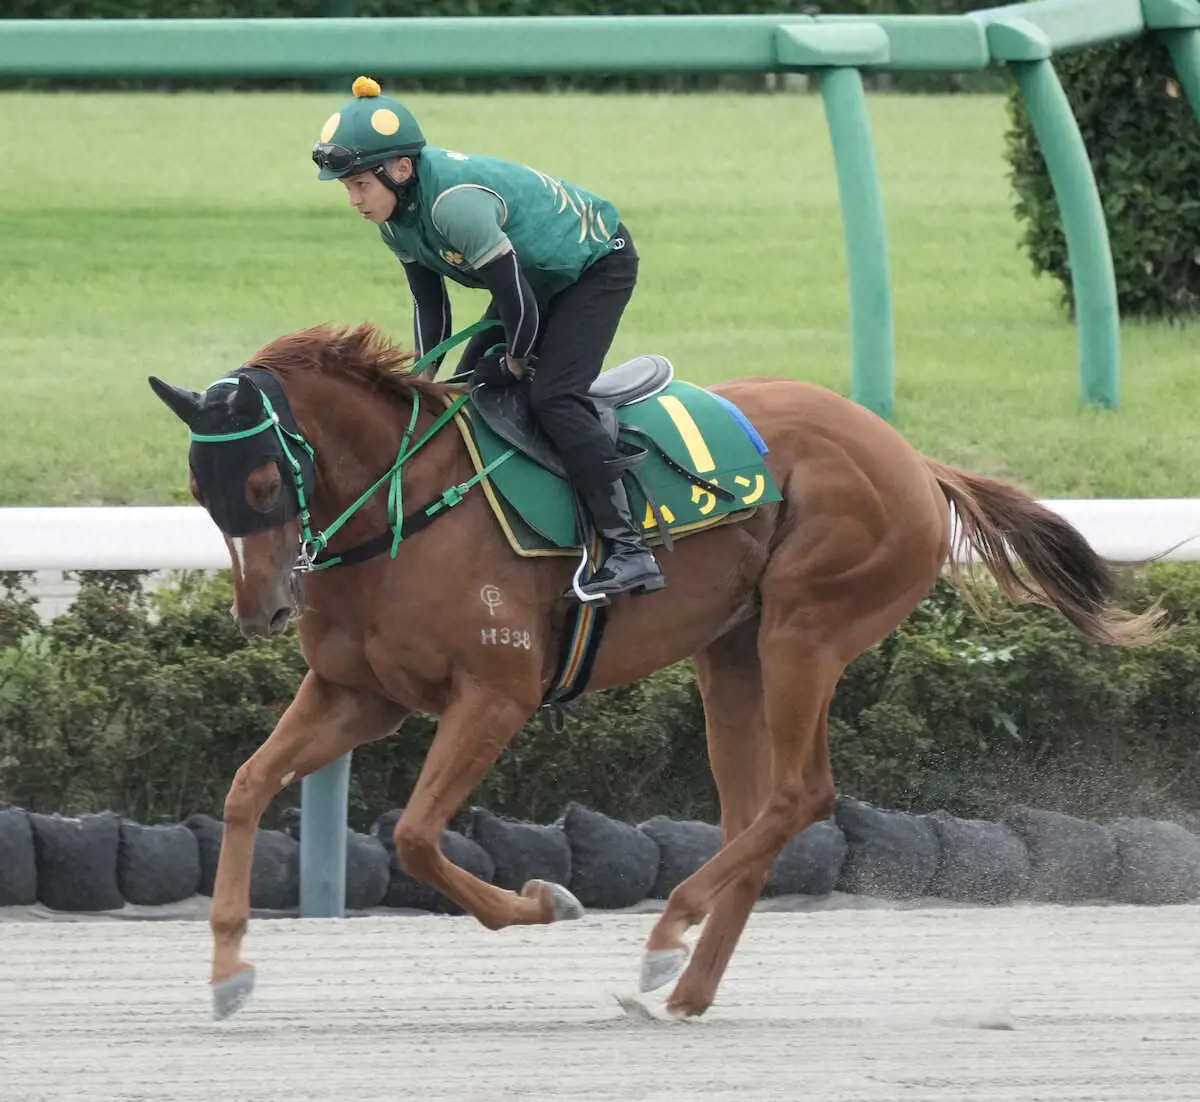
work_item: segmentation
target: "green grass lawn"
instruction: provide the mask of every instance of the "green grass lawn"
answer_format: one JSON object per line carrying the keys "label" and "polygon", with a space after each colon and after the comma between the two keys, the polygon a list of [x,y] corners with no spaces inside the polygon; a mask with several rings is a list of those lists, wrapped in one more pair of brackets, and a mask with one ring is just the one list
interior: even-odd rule
{"label": "green grass lawn", "polygon": [[[322,95],[0,95],[6,134],[0,176],[0,504],[164,503],[184,499],[186,435],[144,383],[149,372],[199,389],[279,334],[319,322],[373,322],[408,345],[411,307],[402,272],[371,227],[347,208],[341,185],[318,183],[307,149],[343,94]],[[1122,409],[1111,414],[1080,403],[1075,330],[1058,306],[1058,285],[1035,277],[1019,245],[1003,153],[1003,99],[875,97],[870,102],[889,229],[896,315],[898,428],[919,448],[945,461],[1012,480],[1039,496],[1182,496],[1196,493],[1200,399],[1193,331],[1127,324],[1123,332]],[[633,233],[642,256],[641,281],[609,362],[650,350],[671,356],[680,375],[702,383],[745,374],[790,375],[848,392],[850,347],[843,237],[831,155],[820,99],[812,96],[418,96],[409,101],[432,142],[523,161],[613,197]],[[474,319],[487,303],[480,292],[455,291],[456,328]]]}

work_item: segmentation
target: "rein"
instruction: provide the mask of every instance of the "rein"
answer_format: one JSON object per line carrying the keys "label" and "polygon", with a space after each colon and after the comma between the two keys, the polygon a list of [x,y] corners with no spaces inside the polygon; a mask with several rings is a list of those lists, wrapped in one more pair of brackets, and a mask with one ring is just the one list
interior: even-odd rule
{"label": "rein", "polygon": [[[266,419],[251,428],[229,433],[210,435],[190,433],[191,440],[200,443],[233,442],[273,429],[290,466],[296,491],[301,528],[300,547],[294,571],[307,572],[360,563],[390,549],[390,557],[395,558],[401,543],[461,501],[470,489],[517,452],[511,447],[466,481],[450,487],[408,516],[403,511],[402,468],[421,448],[455,418],[469,399],[469,395],[458,396],[410,448],[420,410],[420,394],[412,392],[412,413],[397,456],[391,467],[321,532],[312,532],[310,500],[293,446],[302,447],[315,467],[315,452],[303,435],[284,426],[265,392],[259,391]],[[388,530],[339,554],[328,554],[329,541],[385,483],[388,487]],[[485,328],[501,324],[497,319],[484,319],[459,331],[424,354],[410,369],[415,375],[450,348]],[[225,377],[210,385],[238,385],[238,378]]]}

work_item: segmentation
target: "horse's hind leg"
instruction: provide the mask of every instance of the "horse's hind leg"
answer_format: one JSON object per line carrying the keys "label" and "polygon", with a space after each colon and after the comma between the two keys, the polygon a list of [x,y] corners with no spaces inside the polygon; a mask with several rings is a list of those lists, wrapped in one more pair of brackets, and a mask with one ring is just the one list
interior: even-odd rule
{"label": "horse's hind leg", "polygon": [[832,810],[835,793],[828,748],[828,706],[844,666],[831,646],[814,638],[807,627],[790,624],[788,616],[773,615],[767,603],[759,639],[766,722],[772,757],[769,787],[751,826],[729,842],[714,858],[674,890],[647,943],[648,951],[683,948],[682,934],[717,906],[724,918],[706,929],[696,952],[668,1001],[668,1009],[675,1014],[698,1015],[711,1005],[725,964],[756,899],[744,890],[725,898],[732,886],[753,880],[760,886],[786,842]]}
{"label": "horse's hind leg", "polygon": [[[726,845],[750,826],[769,793],[772,753],[765,720],[762,680],[757,648],[758,621],[742,625],[695,656],[694,661],[705,714],[708,755],[720,798],[722,845]],[[735,880],[716,900],[696,949],[689,974],[706,976],[714,993],[767,876],[765,872],[752,872]],[[666,983],[683,969],[685,953],[677,949],[649,957],[646,971],[658,971],[658,977],[643,975],[643,986],[659,986],[655,977]]]}

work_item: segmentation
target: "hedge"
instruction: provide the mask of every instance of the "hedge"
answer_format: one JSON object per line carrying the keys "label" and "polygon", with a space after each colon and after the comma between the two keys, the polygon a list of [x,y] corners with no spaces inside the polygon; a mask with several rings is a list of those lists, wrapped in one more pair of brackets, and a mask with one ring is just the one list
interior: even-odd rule
{"label": "hedge", "polygon": [[[1111,243],[1120,312],[1122,316],[1184,318],[1200,309],[1200,197],[1194,184],[1200,172],[1200,125],[1177,77],[1167,49],[1157,37],[1147,36],[1132,41],[1056,57],[1053,62],[1077,120],[1096,178]],[[1016,212],[1025,225],[1022,241],[1036,272],[1048,273],[1061,284],[1062,303],[1073,313],[1074,299],[1062,220],[1043,157],[1022,101],[1014,90],[1009,101],[1010,128],[1007,137],[1010,177],[1017,195]]]}
{"label": "hedge", "polygon": [[[905,624],[850,666],[830,709],[832,752],[839,791],[881,806],[919,814],[941,809],[957,815],[987,818],[1016,802],[1096,819],[1120,815],[1175,819],[1200,806],[1200,571],[1191,564],[1159,564],[1131,574],[1125,603],[1142,609],[1158,598],[1174,619],[1167,639],[1142,649],[1105,648],[1084,639],[1064,620],[1038,608],[1011,610],[994,594],[982,619],[941,582]],[[294,630],[269,639],[243,641],[230,616],[231,584],[226,574],[183,574],[178,582],[149,592],[138,575],[86,575],[72,608],[48,624],[39,624],[17,578],[0,604],[0,801],[45,813],[113,812],[145,824],[180,822],[195,814],[219,816],[233,772],[269,733],[305,671]],[[575,799],[608,816],[638,822],[660,815],[715,823],[719,811],[706,757],[702,710],[690,662],[682,662],[630,686],[587,695],[573,706],[565,733],[553,733],[535,717],[513,741],[469,801],[506,816],[543,823]],[[356,751],[350,794],[351,826],[365,831],[381,807],[403,807],[432,737],[434,721],[419,715],[391,738]],[[263,824],[276,827],[299,798],[298,785],[275,800]],[[466,809],[452,826],[466,828]]]}

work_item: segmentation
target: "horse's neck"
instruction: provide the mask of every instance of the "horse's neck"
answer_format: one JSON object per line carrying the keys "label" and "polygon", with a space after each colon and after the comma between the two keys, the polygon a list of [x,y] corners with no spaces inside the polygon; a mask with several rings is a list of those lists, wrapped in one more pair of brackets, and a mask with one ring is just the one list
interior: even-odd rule
{"label": "horse's neck", "polygon": [[[313,504],[314,516],[320,525],[328,523],[390,469],[399,454],[412,418],[411,404],[394,401],[383,395],[372,395],[351,384],[324,378],[314,381],[296,406],[296,416],[316,455],[317,483]],[[414,484],[426,481],[416,467],[428,468],[435,455],[445,450],[433,441],[401,471],[406,494]],[[387,487],[381,487],[356,515],[355,522],[379,526],[386,515]],[[417,424],[407,445],[411,447],[443,411],[441,404],[421,396]]]}

